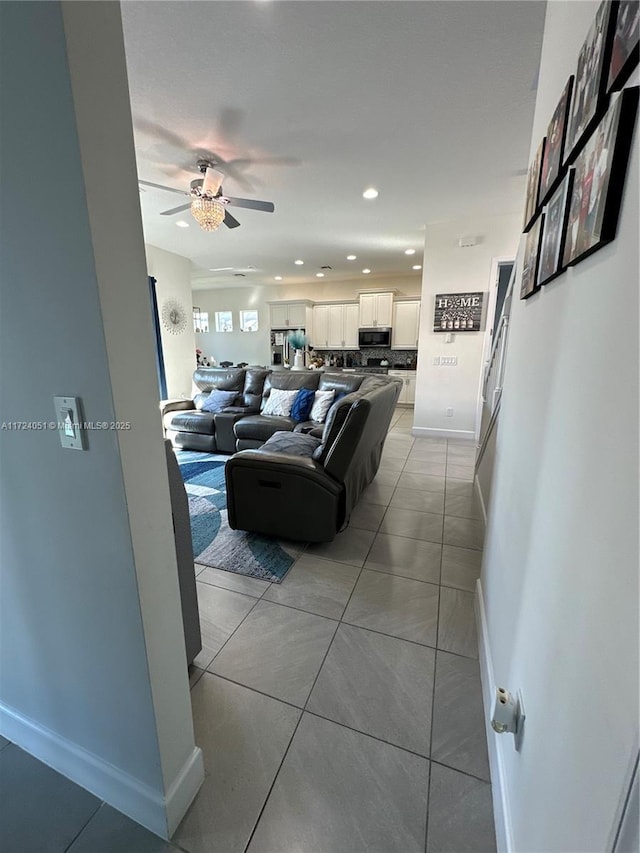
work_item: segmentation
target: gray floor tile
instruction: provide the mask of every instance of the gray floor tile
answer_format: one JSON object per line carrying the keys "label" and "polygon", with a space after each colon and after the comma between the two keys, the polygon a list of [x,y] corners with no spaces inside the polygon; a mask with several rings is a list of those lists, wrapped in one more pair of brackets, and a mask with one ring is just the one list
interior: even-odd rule
{"label": "gray floor tile", "polygon": [[475,495],[475,487],[473,482],[447,477],[446,482],[446,493],[447,497],[452,496],[458,496],[468,498],[473,498]]}
{"label": "gray floor tile", "polygon": [[382,485],[375,480],[364,489],[360,497],[360,502],[379,504],[386,506],[389,504],[394,490],[393,486]]}
{"label": "gray floor tile", "polygon": [[379,533],[375,539],[365,565],[366,569],[390,573],[436,584],[440,582],[441,545],[437,543],[410,539],[405,537]]}
{"label": "gray floor tile", "polygon": [[381,472],[400,474],[404,466],[406,460],[402,458],[385,458],[387,459],[381,460],[376,477],[376,480]]}
{"label": "gray floor tile", "polygon": [[437,657],[431,753],[433,759],[454,768],[486,780],[490,780],[479,664],[476,660],[438,651]]}
{"label": "gray floor tile", "polygon": [[377,531],[384,515],[386,511],[386,507],[382,505],[360,502],[353,508],[349,521],[349,526],[354,528]]}
{"label": "gray floor tile", "polygon": [[256,599],[245,595],[203,583],[197,582],[197,587],[202,643],[202,651],[195,657],[193,664],[205,670],[209,664],[244,618],[256,604]]}
{"label": "gray floor tile", "polygon": [[399,479],[398,483],[398,487],[422,491],[427,491],[431,492],[444,493],[445,478],[431,475],[426,475],[411,473],[403,473]]}
{"label": "gray floor tile", "polygon": [[475,495],[471,497],[452,495],[447,494],[445,502],[445,515],[482,520],[482,513],[479,498]]}
{"label": "gray floor tile", "polygon": [[382,460],[392,459],[399,459],[406,460],[406,459],[410,451],[410,446],[398,446],[399,442],[390,441],[385,443],[385,446],[382,453]]}
{"label": "gray floor tile", "polygon": [[293,607],[338,620],[341,617],[358,576],[360,569],[350,565],[327,560],[307,554],[300,557],[281,584],[273,584],[262,599]]}
{"label": "gray floor tile", "polygon": [[198,581],[230,590],[251,596],[255,598],[259,598],[266,592],[270,585],[267,581],[240,575],[232,572],[210,567],[204,567],[202,571],[197,574]]}
{"label": "gray floor tile", "polygon": [[328,543],[320,543],[309,545],[307,552],[327,559],[359,566],[363,565],[375,536],[375,532],[352,527],[348,527],[345,531],[338,533],[334,540]]}
{"label": "gray floor tile", "polygon": [[477,452],[475,446],[469,447],[465,447],[456,445],[447,448],[447,460],[453,464],[468,467],[474,467],[475,465]]}
{"label": "gray floor tile", "polygon": [[150,832],[121,813],[104,803],[66,853],[135,853],[172,853],[179,850],[175,846]]}
{"label": "gray floor tile", "polygon": [[435,654],[433,649],[348,625],[340,625],[307,705],[307,709],[370,735],[426,756],[429,756],[429,747]]}
{"label": "gray floor tile", "polygon": [[343,618],[345,622],[423,644],[435,646],[437,626],[437,613],[439,588],[435,585],[382,573],[363,570]]}
{"label": "gray floor tile", "polygon": [[429,807],[427,853],[494,853],[496,848],[490,784],[433,763],[431,770],[430,797]]}
{"label": "gray floor tile", "polygon": [[203,751],[205,764],[205,782],[172,840],[191,853],[232,853],[244,851],[299,719],[300,711],[275,700],[206,673],[192,693],[196,741]]}
{"label": "gray floor tile", "polygon": [[209,667],[210,671],[267,694],[302,707],[307,699],[337,626],[333,620],[261,600],[249,616]]}
{"label": "gray floor tile", "polygon": [[10,744],[0,752],[0,802],[2,806],[2,819],[0,823],[0,850],[4,853],[59,853],[67,848],[100,806],[100,801],[93,795],[28,754],[15,745]]}
{"label": "gray floor tile", "polygon": [[449,461],[447,462],[446,473],[447,477],[465,481],[473,482],[475,474],[474,467],[455,464]]}
{"label": "gray floor tile", "polygon": [[401,853],[424,853],[428,761],[424,759],[328,721],[304,714],[248,849],[249,853]]}
{"label": "gray floor tile", "polygon": [[477,658],[478,654],[474,607],[474,594],[467,592],[442,586],[440,590],[440,598],[438,640],[439,649],[470,657]]}
{"label": "gray floor tile", "polygon": [[198,667],[192,664],[189,668],[189,683],[190,689],[192,689],[204,673],[204,669]]}
{"label": "gray floor tile", "polygon": [[443,516],[436,514],[389,507],[380,526],[380,532],[432,542],[442,542],[442,534]]}
{"label": "gray floor tile", "polygon": [[482,551],[447,545],[443,545],[442,552],[442,568],[440,581],[443,585],[474,592],[476,587],[476,580],[480,575],[482,560]]}
{"label": "gray floor tile", "polygon": [[442,515],[444,507],[444,495],[440,493],[401,488],[396,488],[389,506],[395,508],[424,512],[430,512]]}
{"label": "gray floor tile", "polygon": [[447,452],[444,447],[420,446],[416,443],[409,454],[408,460],[419,461],[421,460],[427,462],[445,464],[447,459]]}
{"label": "gray floor tile", "polygon": [[433,475],[441,477],[445,477],[446,471],[446,462],[438,462],[420,459],[413,459],[409,458],[404,467],[403,471],[407,473],[414,473],[428,475]]}
{"label": "gray floor tile", "polygon": [[451,516],[445,516],[444,523],[444,533],[443,540],[445,544],[466,548],[482,550],[484,542],[484,522],[473,519],[462,518]]}

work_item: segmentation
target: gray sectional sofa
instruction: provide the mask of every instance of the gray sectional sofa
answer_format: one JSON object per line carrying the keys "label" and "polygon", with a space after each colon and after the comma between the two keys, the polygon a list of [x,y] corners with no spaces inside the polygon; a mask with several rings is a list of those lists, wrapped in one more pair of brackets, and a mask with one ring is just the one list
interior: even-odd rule
{"label": "gray sectional sofa", "polygon": [[[229,527],[296,541],[311,542],[331,541],[348,523],[350,515],[362,492],[372,481],[377,471],[386,437],[401,389],[401,382],[392,377],[351,373],[271,372],[261,369],[203,369],[195,371],[194,381],[199,393],[192,400],[167,401],[162,408],[165,429],[174,446],[184,449],[233,453],[225,467]],[[272,390],[299,390],[336,390],[336,398],[323,424],[263,413]],[[237,391],[237,401],[217,414],[198,411],[198,404],[212,389]]]}

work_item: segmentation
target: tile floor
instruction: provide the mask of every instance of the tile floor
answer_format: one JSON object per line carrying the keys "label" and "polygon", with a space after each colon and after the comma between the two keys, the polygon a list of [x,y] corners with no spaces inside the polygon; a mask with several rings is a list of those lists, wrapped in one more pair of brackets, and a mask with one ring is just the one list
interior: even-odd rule
{"label": "tile floor", "polygon": [[[0,800],[7,818],[0,826],[0,849],[5,853],[163,853],[180,850],[190,853],[403,853],[479,853],[496,850],[474,621],[473,589],[480,570],[483,528],[473,489],[473,449],[467,444],[411,437],[412,412],[396,413],[378,474],[353,514],[349,528],[332,543],[306,548],[282,584],[276,585],[196,565],[204,648],[190,671],[196,738],[205,755],[206,781],[171,842],[162,842],[12,745],[0,741]],[[34,809],[43,813],[42,821],[33,821]]]}

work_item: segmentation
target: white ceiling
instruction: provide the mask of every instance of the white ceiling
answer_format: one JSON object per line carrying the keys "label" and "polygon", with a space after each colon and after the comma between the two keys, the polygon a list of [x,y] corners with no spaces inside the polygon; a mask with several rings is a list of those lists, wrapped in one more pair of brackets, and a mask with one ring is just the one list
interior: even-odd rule
{"label": "white ceiling", "polygon": [[[225,2],[123,2],[122,6],[139,178],[187,190],[199,155],[242,160],[224,182],[225,194],[274,201],[275,214],[232,208],[242,227],[203,233],[188,213],[164,218],[159,213],[180,204],[180,196],[148,188],[141,196],[145,241],[192,260],[195,287],[239,285],[232,271],[212,273],[209,268],[229,267],[246,272],[242,283],[273,283],[277,274],[287,283],[317,283],[315,273],[327,263],[326,282],[360,276],[364,287],[372,279],[359,271],[370,267],[373,275],[405,273],[421,260],[424,224],[474,214],[494,214],[519,210],[522,205],[545,6],[543,2],[357,0],[277,2],[249,0]],[[373,184],[381,193],[375,201],[364,201],[362,191]],[[192,222],[189,228],[175,227],[178,219]],[[404,248],[416,248],[416,256],[406,257]],[[306,261],[302,268],[292,263],[297,257]]]}

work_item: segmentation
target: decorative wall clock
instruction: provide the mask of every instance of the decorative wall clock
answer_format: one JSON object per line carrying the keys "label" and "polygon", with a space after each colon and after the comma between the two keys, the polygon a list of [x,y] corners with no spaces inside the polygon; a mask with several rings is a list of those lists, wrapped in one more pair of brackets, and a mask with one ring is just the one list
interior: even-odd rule
{"label": "decorative wall clock", "polygon": [[187,328],[187,316],[185,308],[177,300],[166,300],[162,306],[161,317],[162,323],[165,329],[170,333],[176,335],[181,333]]}

